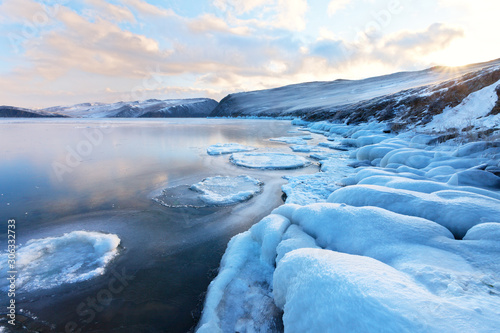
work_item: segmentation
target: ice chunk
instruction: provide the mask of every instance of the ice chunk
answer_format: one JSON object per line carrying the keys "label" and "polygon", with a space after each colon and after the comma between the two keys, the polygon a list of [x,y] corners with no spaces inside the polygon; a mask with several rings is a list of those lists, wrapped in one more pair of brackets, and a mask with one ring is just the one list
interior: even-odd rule
{"label": "ice chunk", "polygon": [[298,145],[302,145],[306,144],[306,141],[304,140],[309,140],[313,138],[309,136],[303,137],[296,136],[298,137],[281,137],[268,139],[271,141],[281,142],[284,143]]}
{"label": "ice chunk", "polygon": [[324,150],[316,146],[308,145],[294,145],[289,147],[295,152],[302,152],[306,153],[315,152],[323,152]]}
{"label": "ice chunk", "polygon": [[258,180],[248,176],[244,175],[235,177],[219,176],[207,178],[200,182],[191,186],[190,189],[197,192],[201,193],[200,199],[204,201],[207,205],[220,206],[230,205],[248,200],[262,191],[263,183]]}
{"label": "ice chunk", "polygon": [[340,143],[330,142],[321,142],[317,145],[320,147],[325,147],[334,150],[344,151],[348,151],[349,150],[348,147],[338,144]]}
{"label": "ice chunk", "polygon": [[236,153],[231,156],[230,161],[236,165],[250,168],[263,169],[274,169],[278,170],[283,169],[290,169],[301,168],[309,165],[311,163],[306,158],[292,154],[278,153]]}
{"label": "ice chunk", "polygon": [[323,152],[319,153],[314,153],[308,156],[310,157],[317,160],[324,160],[337,157],[338,155],[338,153],[326,152]]}
{"label": "ice chunk", "polygon": [[[58,237],[52,237],[40,239],[33,239],[18,248],[16,255],[16,268],[19,273],[17,281],[17,288],[28,292],[40,289],[50,289],[66,283],[74,283],[90,279],[103,274],[107,265],[118,253],[118,247],[121,239],[116,235],[97,232],[74,231]],[[2,254],[0,266],[7,264],[7,254]],[[0,285],[2,290],[8,287],[3,278]],[[3,272],[5,267],[0,267]]]}
{"label": "ice chunk", "polygon": [[217,155],[234,153],[239,152],[246,152],[256,150],[256,148],[255,147],[247,146],[235,143],[230,143],[222,144],[218,143],[220,144],[213,145],[207,148],[207,153],[210,155]]}
{"label": "ice chunk", "polygon": [[174,208],[200,208],[210,206],[227,206],[243,202],[260,193],[264,184],[260,181],[251,177],[244,175],[235,177],[221,176],[210,177],[205,179],[198,183],[191,185],[182,185],[168,188],[162,191],[162,194],[152,199],[164,206]]}

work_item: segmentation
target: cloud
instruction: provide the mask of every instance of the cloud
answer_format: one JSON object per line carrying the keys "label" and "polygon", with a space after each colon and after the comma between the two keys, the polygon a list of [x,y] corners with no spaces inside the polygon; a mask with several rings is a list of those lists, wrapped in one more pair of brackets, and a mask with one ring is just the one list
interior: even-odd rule
{"label": "cloud", "polygon": [[86,11],[92,16],[98,17],[114,22],[136,22],[135,17],[133,13],[127,8],[120,6],[112,4],[104,0],[85,0],[85,3],[91,8]]}
{"label": "cloud", "polygon": [[[255,0],[246,1],[240,0],[215,0],[214,4],[222,13],[226,15],[226,21],[234,25],[260,28],[267,29],[283,29],[291,31],[301,31],[305,29],[306,25],[306,15],[308,8],[307,0],[269,0],[271,1]],[[241,18],[251,12],[255,14],[251,19],[245,18]]]}
{"label": "cloud", "polygon": [[[10,69],[0,80],[0,97],[4,103],[16,100],[24,102],[29,95],[31,104],[41,103],[45,106],[72,102],[109,101],[111,97],[120,98],[141,84],[142,80],[153,72],[162,78],[161,84],[153,89],[143,88],[137,90],[151,98],[170,98],[204,96],[220,99],[226,94],[244,90],[264,89],[305,81],[366,77],[393,71],[427,67],[433,54],[450,46],[455,47],[454,41],[463,37],[466,30],[449,24],[424,24],[419,21],[411,30],[402,30],[398,22],[405,19],[404,13],[394,18],[389,26],[381,28],[377,34],[363,30],[353,39],[348,26],[342,31],[331,25],[325,7],[327,2],[323,2],[324,22],[306,22],[306,14],[313,3],[305,0],[216,0],[211,12],[206,10],[191,16],[182,16],[172,10],[153,5],[143,0],[124,0],[120,2],[99,0],[78,0],[86,6],[67,4],[54,11],[51,24],[44,26],[36,36],[26,39],[17,63],[19,67]],[[18,23],[29,19],[44,7],[34,0],[5,0],[0,6],[0,10]],[[350,19],[338,16],[339,25]],[[348,2],[336,0],[336,5]],[[371,17],[368,9],[365,16]]]}
{"label": "cloud", "polygon": [[435,51],[435,50],[447,47],[453,40],[464,36],[464,32],[461,28],[453,27],[440,23],[436,23],[430,26],[429,26],[427,30],[419,32],[402,32],[393,37],[389,38],[384,44],[388,47],[392,47],[398,49],[405,49],[414,51],[417,50],[422,54],[426,54]]}
{"label": "cloud", "polygon": [[352,0],[331,0],[328,5],[327,12],[329,16],[333,16],[334,15],[339,11],[345,8],[351,1]]}
{"label": "cloud", "polygon": [[148,2],[141,0],[122,0],[123,4],[136,11],[141,15],[146,16],[162,16],[166,17],[171,16],[175,16],[175,14],[172,10],[168,9],[161,8],[157,6],[148,3]]}
{"label": "cloud", "polygon": [[269,0],[214,0],[213,3],[215,7],[222,11],[231,11],[236,13],[236,15],[241,15],[252,11],[257,8],[264,6],[266,3],[269,4]]}
{"label": "cloud", "polygon": [[46,13],[47,9],[39,3],[31,0],[4,0],[0,5],[0,18],[3,23],[11,22],[29,22],[38,16],[47,15]]}
{"label": "cloud", "polygon": [[251,33],[251,29],[247,27],[242,26],[236,27],[230,27],[226,21],[212,14],[205,14],[195,19],[188,21],[187,24],[190,30],[196,33],[203,33],[220,32],[233,34],[238,35],[247,35]]}
{"label": "cloud", "polygon": [[53,80],[73,69],[77,69],[90,73],[113,76],[126,76],[131,77],[143,74],[143,69],[150,63],[164,61],[167,53],[160,50],[158,42],[154,39],[122,29],[114,23],[99,17],[88,19],[63,6],[58,12],[57,19],[63,28],[53,30],[45,33],[36,39],[27,40],[25,57],[36,67],[34,71],[46,79]]}

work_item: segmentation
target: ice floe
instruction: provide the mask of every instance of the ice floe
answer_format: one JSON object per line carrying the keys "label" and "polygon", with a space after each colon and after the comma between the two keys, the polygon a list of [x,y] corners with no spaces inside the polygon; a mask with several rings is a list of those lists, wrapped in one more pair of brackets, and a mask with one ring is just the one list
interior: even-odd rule
{"label": "ice floe", "polygon": [[[97,232],[79,231],[73,231],[62,236],[31,240],[18,248],[16,255],[16,268],[18,272],[17,289],[28,292],[40,289],[50,289],[66,283],[73,283],[88,280],[103,274],[107,265],[118,253],[118,247],[121,239],[116,235]],[[2,254],[1,266],[7,263],[7,254]],[[1,282],[2,289],[6,288],[6,281]]]}
{"label": "ice floe", "polygon": [[200,182],[191,186],[191,190],[198,192],[201,194],[200,198],[208,205],[221,206],[230,205],[248,200],[262,191],[263,182],[248,176],[244,175],[236,177],[220,176],[207,178]]}
{"label": "ice floe", "polygon": [[261,193],[264,183],[254,178],[244,175],[234,177],[222,176],[209,177],[193,185],[181,185],[168,188],[162,191],[161,195],[157,196],[153,200],[164,206],[174,208],[185,208],[190,207],[195,208],[199,208],[211,206],[226,206],[244,202]]}
{"label": "ice floe", "polygon": [[246,152],[256,150],[256,148],[254,147],[243,145],[236,143],[226,143],[224,144],[220,143],[211,146],[207,148],[207,153],[210,155],[216,155],[229,154],[239,152]]}
{"label": "ice floe", "polygon": [[305,158],[297,155],[281,153],[236,153],[231,155],[230,161],[234,164],[243,167],[261,169],[273,169],[277,170],[302,168],[312,163]]}
{"label": "ice floe", "polygon": [[296,137],[286,137],[272,138],[268,140],[272,141],[286,143],[286,144],[303,145],[307,143],[308,142],[305,141],[310,140],[313,138],[311,136],[307,136],[303,137],[298,136]]}

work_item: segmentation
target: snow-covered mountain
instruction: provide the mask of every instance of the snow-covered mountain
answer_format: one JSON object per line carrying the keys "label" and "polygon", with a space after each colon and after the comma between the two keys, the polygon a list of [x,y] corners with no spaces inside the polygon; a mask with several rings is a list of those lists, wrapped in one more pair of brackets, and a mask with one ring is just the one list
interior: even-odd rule
{"label": "snow-covered mountain", "polygon": [[110,104],[100,103],[86,103],[69,106],[60,106],[43,109],[44,112],[54,112],[63,114],[71,117],[86,118],[157,118],[180,117],[207,117],[218,104],[215,100],[202,98],[196,99],[186,99],[164,100],[151,99],[146,101],[120,102]]}
{"label": "snow-covered mountain", "polygon": [[214,99],[198,98],[196,99],[185,99],[163,100],[152,99],[144,101],[120,102],[108,104],[104,103],[85,103],[68,106],[59,106],[36,110],[7,106],[0,106],[0,117],[61,117],[84,118],[165,118],[180,117],[184,118],[199,117],[207,117],[218,104]]}
{"label": "snow-covered mountain", "polygon": [[433,121],[433,117],[458,106],[472,94],[488,87],[495,92],[495,96],[490,96],[485,93],[474,98],[487,99],[475,106],[482,109],[476,116],[497,115],[500,109],[497,96],[500,92],[500,59],[488,62],[459,67],[434,67],[423,71],[405,72],[360,80],[338,80],[331,82],[315,82],[298,84],[267,90],[231,94],[224,98],[210,116],[228,116],[237,117],[241,116],[300,117],[308,121],[335,120],[350,123],[361,123],[369,120],[388,121],[404,124],[414,124],[425,125]]}
{"label": "snow-covered mountain", "polygon": [[23,108],[8,106],[0,106],[0,117],[7,117],[5,118],[12,117],[32,118],[53,117],[67,117],[57,113],[52,113],[27,109]]}

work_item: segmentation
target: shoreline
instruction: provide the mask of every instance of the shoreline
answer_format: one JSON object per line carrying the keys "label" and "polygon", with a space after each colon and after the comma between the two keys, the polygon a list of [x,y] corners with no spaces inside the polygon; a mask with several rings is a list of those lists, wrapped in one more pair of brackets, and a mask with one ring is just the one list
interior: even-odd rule
{"label": "shoreline", "polygon": [[[294,185],[292,176],[288,185],[287,202],[247,231],[234,237],[229,243],[221,263],[218,276],[211,282],[197,332],[209,332],[254,329],[278,332],[283,330],[278,319],[283,315],[284,330],[295,331],[331,328],[353,330],[346,322],[333,323],[331,318],[348,317],[355,326],[383,319],[390,327],[450,331],[454,328],[486,330],[500,324],[500,312],[493,310],[500,305],[493,295],[500,293],[500,285],[491,282],[498,278],[499,265],[489,264],[477,265],[471,258],[484,262],[500,254],[500,246],[497,242],[500,228],[500,199],[498,177],[500,146],[497,141],[462,144],[455,142],[435,143],[437,136],[407,132],[396,135],[384,133],[384,123],[368,123],[357,127],[324,122],[310,123],[294,121],[295,125],[307,126],[304,130],[323,135],[335,144],[333,148],[350,146],[349,159],[342,165],[335,162],[335,156],[320,160],[321,170],[316,174],[302,176],[301,183],[309,183],[310,187]],[[313,297],[306,296],[320,292],[315,285],[332,287],[331,298],[341,296],[360,303],[379,302],[384,309],[378,316],[366,312],[366,318],[349,313],[339,305],[334,312],[326,310],[333,304],[317,294]],[[446,304],[439,314],[398,300],[401,290],[412,290],[414,304],[431,303]],[[393,278],[392,283],[385,283],[375,271],[363,271],[349,261],[374,267]],[[352,163],[352,175],[341,178],[335,173]],[[338,226],[343,223],[330,217],[347,218],[353,215],[358,217],[350,220],[353,226]],[[353,231],[376,234],[386,242],[373,240],[370,236],[354,236]],[[338,288],[340,276],[351,275],[341,279],[348,291],[347,295],[341,295]],[[368,291],[361,294],[353,280],[366,282]],[[387,288],[388,296],[375,295],[378,287]],[[345,270],[331,272],[332,267],[341,262]],[[378,229],[366,223],[364,219],[379,221]],[[414,248],[415,254],[424,249],[421,259],[403,247]],[[470,321],[449,319],[458,314],[468,317]],[[393,244],[394,250],[378,250],[384,244]],[[332,194],[327,197],[321,191],[330,186]],[[343,232],[346,236],[330,234],[332,229]],[[330,225],[326,230],[316,220]],[[392,234],[398,229],[405,237]],[[315,327],[303,326],[313,320]],[[311,203],[303,200],[307,196],[312,197]],[[471,293],[463,283],[475,290]],[[473,252],[473,246],[483,249]],[[377,281],[368,284],[367,279]]]}

